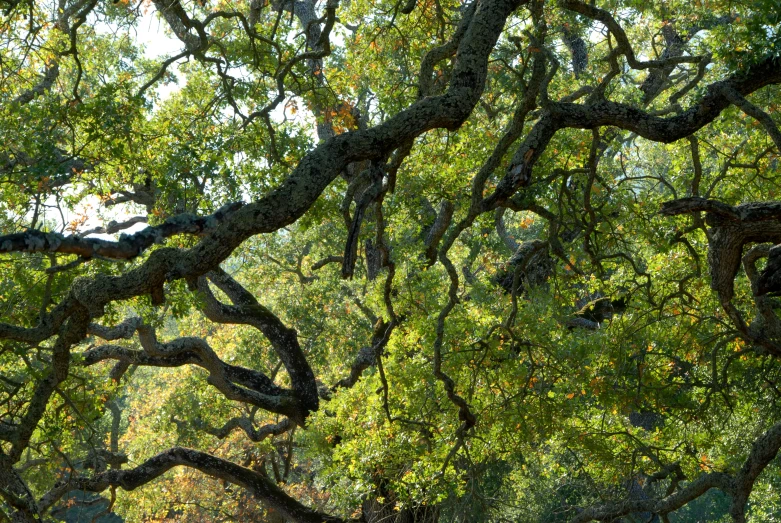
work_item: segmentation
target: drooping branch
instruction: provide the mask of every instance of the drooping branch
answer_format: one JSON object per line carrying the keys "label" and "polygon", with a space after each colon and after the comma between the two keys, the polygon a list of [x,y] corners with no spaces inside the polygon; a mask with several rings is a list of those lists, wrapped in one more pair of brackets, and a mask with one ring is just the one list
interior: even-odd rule
{"label": "drooping branch", "polygon": [[223,480],[241,486],[250,492],[268,507],[278,511],[284,516],[295,523],[337,523],[345,520],[317,512],[303,505],[291,497],[266,476],[226,460],[196,450],[180,447],[175,447],[150,458],[134,468],[123,470],[110,470],[91,477],[72,477],[55,485],[53,491],[78,489],[93,492],[101,492],[110,487],[120,487],[129,492],[152,481],[174,467],[183,466],[198,470],[213,478]]}
{"label": "drooping branch", "polygon": [[273,348],[285,367],[291,381],[292,390],[300,405],[299,417],[293,416],[297,422],[301,421],[300,417],[317,410],[319,402],[316,382],[313,372],[299,343],[296,331],[287,327],[270,311],[258,303],[254,296],[223,270],[214,270],[207,277],[232,300],[233,305],[227,305],[218,301],[209,288],[204,277],[199,280],[198,287],[207,302],[204,312],[210,320],[222,323],[251,325],[261,331],[271,343]]}
{"label": "drooping branch", "polygon": [[770,115],[760,109],[745,98],[738,92],[730,86],[724,86],[724,92],[726,97],[746,114],[758,121],[764,127],[776,146],[777,150],[781,153],[781,133]]}
{"label": "drooping branch", "polygon": [[[89,280],[79,280],[72,292],[56,312],[43,314],[39,328],[15,330],[7,326],[0,326],[0,333],[16,339],[36,339],[49,336],[79,307],[88,307],[89,320],[101,315],[105,303],[152,291],[161,295],[164,282],[185,277],[193,287],[198,277],[213,269],[243,241],[254,234],[275,230],[293,221],[310,207],[313,201],[344,167],[349,160],[382,158],[399,140],[398,133],[406,140],[396,150],[404,148],[418,132],[423,132],[431,126],[457,127],[472,109],[468,106],[476,91],[482,91],[479,66],[476,70],[461,67],[460,76],[454,76],[447,95],[422,100],[400,118],[390,119],[383,125],[329,141],[312,153],[281,187],[241,212],[239,219],[227,218],[224,224],[208,230],[209,237],[194,249],[186,251],[162,250],[136,270],[119,277],[103,276]],[[312,382],[305,357],[299,357],[295,331],[286,327],[278,318],[260,306],[252,296],[248,297],[228,279],[218,284],[219,274],[212,281],[227,293],[234,305],[220,304],[213,295],[207,296],[207,307],[213,307],[212,319],[259,325],[288,367],[297,399],[308,396]],[[142,333],[145,337],[144,351],[129,353],[115,352],[121,362],[129,362],[136,358],[147,358],[148,364],[170,363],[180,348],[167,346]],[[455,382],[441,369],[442,327],[438,331],[439,339],[437,377],[444,385],[450,399],[459,408],[459,415],[464,422],[459,437],[476,421],[466,401],[455,392]],[[527,174],[520,186],[531,180],[531,168],[561,122],[541,127],[536,142],[524,143],[523,159]],[[470,60],[469,53],[468,31],[477,36],[499,23],[495,21],[475,27],[471,18],[462,24],[464,30],[450,56],[459,51],[457,66],[462,66],[461,60]],[[227,380],[254,389],[260,380],[249,369],[229,368],[221,371]],[[509,146],[520,136],[528,110],[524,111],[501,143],[500,161]],[[181,348],[181,354],[190,352],[195,355],[187,363],[198,364],[211,358],[196,341],[187,348]],[[477,176],[473,198],[482,201],[486,177],[494,172],[495,167]],[[358,367],[352,383],[366,367],[360,368],[369,356],[378,354],[373,344],[369,351],[359,353],[353,368]],[[109,339],[126,338],[124,327],[116,332],[89,327],[94,334]],[[476,3],[472,15],[478,21],[496,2]],[[523,107],[536,105],[536,95],[524,96]],[[443,263],[449,272],[453,265],[448,266],[446,246],[443,250]],[[546,106],[543,117],[556,111]],[[532,93],[540,83],[533,83],[527,91]],[[236,426],[248,431],[243,422],[235,422]],[[439,234],[434,243],[434,250],[443,235]],[[188,19],[186,13],[178,18],[185,23]],[[473,53],[481,60],[488,54]],[[302,373],[296,384],[294,374],[298,372]],[[457,295],[453,294],[451,302],[457,304]],[[440,322],[444,326],[445,311]]]}
{"label": "drooping branch", "polygon": [[[39,325],[29,328],[0,323],[0,337],[36,343],[55,335],[62,324],[79,311],[83,311],[86,322],[103,315],[106,304],[150,293],[158,302],[162,300],[163,285],[168,281],[185,278],[193,285],[198,277],[213,269],[247,238],[255,234],[274,231],[294,221],[304,213],[329,183],[352,161],[377,158],[406,144],[419,134],[435,127],[456,128],[470,114],[484,87],[488,56],[504,24],[504,20],[516,6],[516,2],[497,0],[486,5],[481,17],[476,17],[457,52],[455,72],[448,92],[442,96],[423,99],[384,123],[371,129],[344,134],[327,141],[307,155],[282,185],[260,200],[235,211],[214,228],[208,228],[207,236],[191,250],[158,249],[140,266],[119,276],[102,275],[75,280],[70,292],[52,311],[41,313]],[[17,451],[25,447],[58,381],[54,379],[42,383],[26,418]],[[239,399],[252,401],[255,395],[227,382],[225,388]],[[10,241],[11,250],[18,239],[18,250],[27,251],[31,246],[22,238],[12,235],[0,238],[0,245]],[[154,357],[139,351],[135,353],[116,354],[126,359]],[[32,244],[38,250],[51,248],[48,237]],[[90,241],[82,239],[83,244],[90,245],[88,256],[95,252]],[[310,409],[301,409],[291,415],[297,418]],[[170,363],[157,356],[154,364]],[[237,381],[247,376],[226,376]],[[137,255],[137,250],[131,249],[129,256]],[[118,247],[110,242],[110,249]],[[316,399],[316,392],[308,396]],[[125,250],[120,257],[129,255]]]}

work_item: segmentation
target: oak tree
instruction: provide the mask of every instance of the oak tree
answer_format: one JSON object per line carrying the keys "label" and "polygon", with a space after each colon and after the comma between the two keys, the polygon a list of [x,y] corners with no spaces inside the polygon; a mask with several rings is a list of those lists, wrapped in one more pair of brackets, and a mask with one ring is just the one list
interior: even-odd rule
{"label": "oak tree", "polygon": [[778,451],[781,446],[781,204],[778,200],[781,150],[781,14],[774,0],[729,1],[543,0],[146,0],[135,2],[0,0],[0,302],[0,520],[47,521],[81,509],[94,522],[118,513],[129,521],[719,521],[766,521],[781,509]]}

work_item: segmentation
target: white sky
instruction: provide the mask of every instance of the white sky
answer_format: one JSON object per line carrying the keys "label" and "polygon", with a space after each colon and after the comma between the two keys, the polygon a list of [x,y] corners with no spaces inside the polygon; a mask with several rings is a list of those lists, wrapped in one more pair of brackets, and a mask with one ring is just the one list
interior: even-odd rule
{"label": "white sky", "polygon": [[[166,34],[166,24],[158,18],[154,9],[141,7],[142,15],[137,22],[134,38],[139,44],[143,45],[145,58],[165,58],[181,52],[183,45],[181,41]],[[97,196],[89,196],[82,201],[72,213],[68,213],[67,209],[63,209],[67,222],[82,214],[88,216],[88,220],[77,229],[85,232],[96,227],[107,225],[112,219],[120,222],[139,214],[134,212],[131,205],[122,204],[108,209],[103,206]],[[159,82],[152,88],[158,93],[160,102],[167,99],[172,93],[181,88],[181,82],[164,84]],[[146,224],[140,223],[120,232],[127,234],[132,234],[146,228]],[[88,237],[109,240],[113,240],[116,235],[92,234]],[[178,68],[176,63],[169,66],[168,71],[178,75]],[[98,216],[97,209],[101,209],[102,216]],[[112,30],[106,27],[107,32]]]}
{"label": "white sky", "polygon": [[[185,45],[167,31],[167,25],[157,14],[152,6],[142,6],[134,30],[131,30],[131,36],[135,41],[143,46],[145,58],[162,59],[181,53]],[[108,209],[103,206],[97,196],[85,198],[71,213],[64,209],[66,221],[70,221],[80,215],[86,215],[89,219],[77,228],[80,232],[108,224],[112,220],[122,222],[133,216],[146,213],[143,209],[132,204],[124,204]],[[172,82],[165,84],[158,82],[153,88],[159,96],[158,103],[164,101],[183,86],[185,81],[178,73],[178,63],[173,63],[167,70],[180,78],[178,83]],[[285,104],[281,103],[271,114],[272,121],[281,121],[285,118],[284,109]],[[308,119],[312,115],[299,104],[299,112],[294,116],[288,114],[287,119]],[[140,223],[121,232],[125,234],[131,234],[145,228],[146,224]],[[116,235],[107,235],[93,234],[89,237],[113,240]],[[105,27],[105,32],[116,32],[111,28]],[[101,31],[100,24],[96,24],[96,30]],[[97,216],[99,209],[101,216]]]}
{"label": "white sky", "polygon": [[[144,46],[145,56],[151,58],[165,58],[181,52],[183,48],[182,42],[166,34],[166,25],[156,14],[155,10],[150,8],[146,9],[142,8],[142,17],[138,19],[137,26],[136,41]],[[155,88],[163,101],[172,93],[180,87],[172,82],[166,85],[159,83]],[[175,63],[169,67],[169,71],[177,74],[179,65]]]}

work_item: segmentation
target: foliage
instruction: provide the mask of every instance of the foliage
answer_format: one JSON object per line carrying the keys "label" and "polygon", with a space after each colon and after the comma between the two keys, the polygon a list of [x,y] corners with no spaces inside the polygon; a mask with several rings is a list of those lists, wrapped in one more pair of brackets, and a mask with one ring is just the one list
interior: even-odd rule
{"label": "foliage", "polygon": [[[774,2],[604,0],[595,3],[420,0],[406,4],[381,0],[235,2],[231,0],[119,2],[0,0],[0,314],[0,506],[7,521],[46,521],[98,500],[84,515],[133,521],[321,521],[325,520],[476,521],[776,521],[781,510],[779,482],[781,334],[778,291],[760,293],[758,281],[774,281],[774,245],[781,244],[780,180],[781,18]],[[742,239],[717,250],[728,233]],[[139,36],[160,27],[147,45]],[[745,256],[732,275],[726,265]],[[699,481],[715,483],[694,494]],[[766,213],[752,223],[751,209]],[[179,49],[168,56],[155,46]]]}

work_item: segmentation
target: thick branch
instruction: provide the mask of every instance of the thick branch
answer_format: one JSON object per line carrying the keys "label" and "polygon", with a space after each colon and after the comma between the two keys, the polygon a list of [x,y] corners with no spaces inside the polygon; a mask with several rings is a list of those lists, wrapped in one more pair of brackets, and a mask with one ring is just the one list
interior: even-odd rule
{"label": "thick branch", "polygon": [[720,202],[699,197],[690,197],[663,203],[660,211],[662,215],[669,216],[694,213],[703,211],[707,212],[706,223],[710,225],[708,258],[712,281],[710,286],[718,292],[723,304],[729,302],[734,294],[734,280],[739,270],[744,246],[749,243],[758,243],[771,242],[775,244],[781,243],[781,202],[755,202],[732,206]]}
{"label": "thick branch", "polygon": [[[268,338],[290,377],[292,388],[302,407],[306,413],[317,410],[319,402],[315,378],[298,341],[297,332],[293,329],[288,328],[270,311],[258,303],[254,296],[226,273],[218,269],[209,274],[209,279],[231,298],[233,306],[226,305],[218,301],[203,278],[199,280],[198,287],[206,300],[205,314],[214,322],[251,325],[258,329]],[[297,422],[302,421],[296,417]]]}
{"label": "thick branch", "polygon": [[744,513],[746,504],[751,493],[757,477],[776,456],[781,446],[781,423],[777,423],[761,436],[753,443],[751,452],[740,470],[735,476],[732,506],[730,511],[734,521],[738,523],[745,521]]}
{"label": "thick branch", "polygon": [[83,238],[79,235],[66,236],[56,233],[47,233],[37,230],[29,230],[23,233],[12,234],[0,237],[0,252],[54,252],[79,255],[84,258],[100,257],[114,259],[131,259],[137,256],[156,243],[176,234],[192,234],[201,235],[216,227],[234,212],[241,207],[242,203],[233,203],[223,207],[213,214],[205,217],[198,217],[187,214],[178,215],[157,226],[149,227],[132,235],[121,237],[119,241],[109,241],[97,239]]}
{"label": "thick branch", "polygon": [[129,491],[149,483],[174,467],[184,466],[196,469],[211,477],[229,482],[245,488],[266,505],[278,511],[288,519],[297,523],[305,523],[342,522],[342,519],[317,512],[303,505],[288,495],[267,477],[244,467],[200,451],[179,447],[174,447],[147,460],[133,469],[108,471],[98,474],[91,478],[71,478],[68,483],[59,484],[55,488],[77,489],[95,492],[100,492],[112,486],[119,487]]}
{"label": "thick branch", "polygon": [[440,242],[451,222],[454,210],[453,204],[449,200],[445,199],[440,203],[440,208],[436,218],[428,233],[424,243],[426,248],[425,256],[431,265],[436,261],[437,250]]}
{"label": "thick branch", "polygon": [[141,343],[144,349],[140,351],[113,345],[102,345],[88,349],[83,354],[85,366],[109,359],[116,360],[135,365],[163,367],[175,367],[191,364],[197,365],[209,371],[208,382],[230,399],[255,405],[266,410],[288,416],[302,424],[306,414],[293,391],[282,389],[263,373],[223,362],[206,342],[199,338],[187,337],[179,338],[167,343],[158,343],[153,330],[142,325],[138,330]]}
{"label": "thick branch", "polygon": [[542,112],[540,120],[536,123],[516,152],[495,192],[483,202],[483,209],[490,209],[503,202],[521,187],[530,184],[532,168],[558,129],[568,128],[591,129],[606,126],[614,126],[631,131],[647,139],[664,143],[670,143],[690,135],[714,120],[730,103],[724,90],[733,90],[743,96],[768,85],[781,83],[781,57],[769,57],[751,67],[746,71],[708,86],[702,99],[685,111],[672,117],[663,118],[626,104],[601,99],[585,105],[559,102],[549,104]]}
{"label": "thick branch", "polygon": [[[424,98],[382,124],[370,129],[345,133],[324,142],[306,156],[282,184],[260,200],[235,211],[219,226],[211,230],[199,244],[188,250],[159,249],[141,266],[118,277],[98,276],[91,280],[79,280],[79,285],[73,289],[71,299],[84,303],[95,317],[101,316],[107,303],[146,294],[174,279],[185,278],[192,281],[215,267],[232,253],[235,248],[252,235],[275,231],[299,218],[349,163],[360,160],[382,158],[427,130],[439,127],[455,129],[470,115],[483,90],[487,71],[487,58],[504,26],[505,18],[520,5],[515,0],[487,0],[476,13],[459,46],[448,92],[441,96]],[[42,316],[40,327],[26,329],[0,324],[0,336],[18,339],[44,339],[53,333],[52,325],[59,318],[53,318],[50,313]],[[21,250],[29,250],[23,236],[19,240]],[[15,235],[0,237],[0,246]],[[67,317],[67,307],[58,311],[62,318]],[[35,242],[43,250],[50,246],[45,242]]]}

